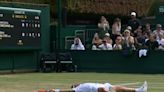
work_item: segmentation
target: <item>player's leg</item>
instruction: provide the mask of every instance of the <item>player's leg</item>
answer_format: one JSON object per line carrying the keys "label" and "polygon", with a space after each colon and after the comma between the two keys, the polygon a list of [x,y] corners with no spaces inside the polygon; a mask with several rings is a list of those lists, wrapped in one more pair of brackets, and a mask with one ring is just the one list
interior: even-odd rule
{"label": "player's leg", "polygon": [[65,90],[63,89],[64,90],[60,89],[54,89],[50,90],[40,90],[37,92],[76,92],[74,90],[70,89]]}
{"label": "player's leg", "polygon": [[117,86],[112,86],[112,89],[117,92],[147,92],[147,82],[143,82],[145,83],[140,87],[135,89],[136,88],[130,88],[122,86],[119,86],[115,85]]}
{"label": "player's leg", "polygon": [[135,89],[133,88],[129,88],[122,86],[116,85],[112,87],[112,91],[113,90],[116,92],[135,92]]}

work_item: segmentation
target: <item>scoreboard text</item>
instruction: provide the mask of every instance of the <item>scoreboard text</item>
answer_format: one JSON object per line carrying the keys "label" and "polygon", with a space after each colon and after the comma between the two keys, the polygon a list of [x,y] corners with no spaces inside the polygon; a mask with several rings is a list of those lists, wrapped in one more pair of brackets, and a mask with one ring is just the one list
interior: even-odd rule
{"label": "scoreboard text", "polygon": [[39,10],[30,9],[16,8],[4,7],[0,7],[0,48],[34,48],[39,49],[41,45],[41,21],[40,17],[41,11]]}

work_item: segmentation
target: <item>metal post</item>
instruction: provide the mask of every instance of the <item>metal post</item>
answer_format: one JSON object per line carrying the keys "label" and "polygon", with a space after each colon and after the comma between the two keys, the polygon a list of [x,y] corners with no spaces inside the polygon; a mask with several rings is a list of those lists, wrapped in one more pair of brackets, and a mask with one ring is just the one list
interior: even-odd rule
{"label": "metal post", "polygon": [[57,28],[56,33],[56,39],[57,37],[56,42],[56,49],[58,50],[62,49],[60,47],[60,35],[62,24],[62,8],[61,10],[62,6],[61,3],[62,5],[62,1],[60,0],[56,0],[57,14],[57,26],[56,30]]}

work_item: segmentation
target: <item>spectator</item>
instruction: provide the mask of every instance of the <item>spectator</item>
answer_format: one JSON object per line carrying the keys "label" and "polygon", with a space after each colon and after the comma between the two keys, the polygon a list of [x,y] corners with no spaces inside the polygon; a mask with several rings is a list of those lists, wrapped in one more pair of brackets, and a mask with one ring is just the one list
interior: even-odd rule
{"label": "spectator", "polygon": [[137,35],[137,37],[135,37],[135,47],[138,49],[142,48],[144,46],[145,42],[145,38],[142,33],[143,32],[138,32]]}
{"label": "spectator", "polygon": [[100,50],[112,50],[113,49],[111,44],[107,42],[107,40],[104,36],[102,43],[99,47]]}
{"label": "spectator", "polygon": [[148,49],[151,50],[157,50],[159,46],[158,42],[157,42],[154,34],[150,34],[149,37],[149,38],[146,42],[145,44]]}
{"label": "spectator", "polygon": [[112,38],[114,42],[116,38],[116,37],[120,35],[121,33],[121,20],[118,18],[117,17],[114,21],[113,25],[112,26]]}
{"label": "spectator", "polygon": [[147,33],[148,35],[152,33],[152,31],[149,23],[148,22],[145,26],[145,29],[144,34]]}
{"label": "spectator", "polygon": [[124,35],[123,40],[123,44],[122,42],[123,49],[135,50],[134,41],[134,36],[133,38],[130,34],[130,31],[126,29],[123,34]]}
{"label": "spectator", "polygon": [[126,29],[130,31],[132,30],[132,27],[131,26],[127,26]]}
{"label": "spectator", "polygon": [[121,36],[117,36],[117,38],[115,40],[115,44],[113,46],[113,50],[122,50],[122,37]]}
{"label": "spectator", "polygon": [[106,38],[107,42],[108,43],[112,45],[113,44],[113,40],[110,38],[110,34],[108,33],[106,33],[104,37],[105,40]]}
{"label": "spectator", "polygon": [[134,32],[133,35],[133,37],[137,37],[138,33],[142,33],[141,27],[142,28],[140,25]]}
{"label": "spectator", "polygon": [[102,45],[102,40],[99,38],[98,33],[95,33],[92,41],[92,50],[99,50],[99,48],[98,48],[101,43]]}
{"label": "spectator", "polygon": [[164,51],[164,40],[163,38],[160,42],[159,46],[159,50],[160,50]]}
{"label": "spectator", "polygon": [[109,24],[107,20],[104,16],[101,16],[100,23],[98,23],[98,28],[100,29],[99,33],[98,33],[100,38],[103,39],[103,38],[106,32],[107,34],[110,27]]}
{"label": "spectator", "polygon": [[133,34],[135,30],[139,28],[141,25],[140,20],[136,18],[136,13],[135,12],[131,12],[131,18],[128,22],[128,26],[131,26],[132,28],[132,32],[131,30],[132,34]]}
{"label": "spectator", "polygon": [[145,26],[145,31],[144,29],[143,35],[145,39],[145,43],[149,38],[149,36],[152,32],[151,28],[149,23],[148,22]]}
{"label": "spectator", "polygon": [[157,24],[156,26],[156,30],[153,31],[153,32],[155,35],[157,41],[160,40],[160,36],[159,38],[160,34],[164,34],[164,30],[162,30],[162,25],[161,24]]}
{"label": "spectator", "polygon": [[157,40],[159,45],[159,50],[163,50],[164,52],[164,35],[162,34],[159,35],[159,40]]}
{"label": "spectator", "polygon": [[157,41],[160,45],[160,42],[163,38],[164,40],[164,34],[160,33],[159,34],[159,39]]}
{"label": "spectator", "polygon": [[71,46],[71,50],[85,50],[85,48],[81,41],[79,37],[76,37],[74,40],[74,42]]}
{"label": "spectator", "polygon": [[[125,30],[127,29],[128,30],[131,32],[132,31],[132,27],[131,26],[127,26]],[[129,35],[134,35],[132,33]]]}

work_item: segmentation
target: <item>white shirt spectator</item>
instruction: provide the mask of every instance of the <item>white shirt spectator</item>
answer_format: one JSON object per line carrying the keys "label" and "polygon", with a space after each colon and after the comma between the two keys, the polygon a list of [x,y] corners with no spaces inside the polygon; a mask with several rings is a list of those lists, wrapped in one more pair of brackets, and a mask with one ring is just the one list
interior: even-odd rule
{"label": "white shirt spectator", "polygon": [[121,22],[119,18],[116,18],[114,21],[113,25],[112,26],[112,34],[119,35],[121,34]]}
{"label": "white shirt spectator", "polygon": [[103,16],[101,16],[100,23],[98,23],[98,27],[101,29],[105,30],[109,30],[110,27],[108,22],[107,19]]}
{"label": "white shirt spectator", "polygon": [[164,51],[164,39],[161,39],[159,42],[159,50],[160,50]]}
{"label": "white shirt spectator", "polygon": [[93,45],[92,48],[92,50],[100,50],[99,47],[98,47],[95,45]]}
{"label": "white shirt spectator", "polygon": [[157,26],[156,30],[153,31],[153,35],[154,33],[156,37],[156,40],[160,40],[160,36],[161,34],[164,35],[164,30],[162,30],[162,25],[161,24],[157,24]]}
{"label": "white shirt spectator", "polygon": [[112,45],[108,43],[104,43],[99,46],[100,50],[113,50]]}
{"label": "white shirt spectator", "polygon": [[74,41],[74,42],[71,46],[71,50],[85,50],[85,48],[80,39],[79,38],[75,38]]}
{"label": "white shirt spectator", "polygon": [[153,33],[155,34],[156,38],[156,40],[159,40],[160,39],[159,35],[162,34],[164,34],[164,30],[160,30],[158,33],[156,29]]}

